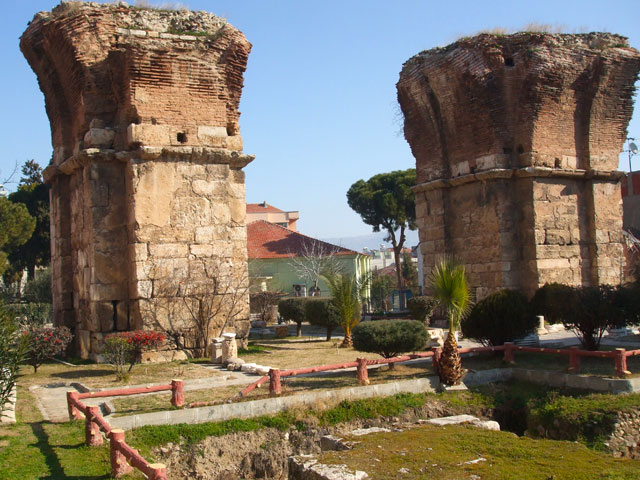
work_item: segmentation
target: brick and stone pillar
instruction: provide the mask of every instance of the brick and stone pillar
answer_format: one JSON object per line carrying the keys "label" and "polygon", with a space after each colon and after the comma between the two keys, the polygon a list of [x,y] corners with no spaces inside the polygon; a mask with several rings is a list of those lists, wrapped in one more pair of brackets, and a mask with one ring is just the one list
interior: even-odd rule
{"label": "brick and stone pillar", "polygon": [[499,288],[519,288],[530,294],[546,282],[560,282],[573,285],[619,284],[623,273],[622,223],[618,161],[632,112],[634,85],[640,66],[640,53],[629,46],[626,37],[604,33],[570,35],[535,33],[520,33],[512,35],[481,35],[460,40],[448,46],[423,52],[405,62],[397,85],[398,97],[405,118],[404,132],[416,161],[418,184],[415,188],[417,221],[426,276],[440,255],[456,255],[466,266],[470,282],[478,299]]}
{"label": "brick and stone pillar", "polygon": [[[44,175],[51,186],[51,237],[54,316],[56,325],[68,325],[74,333],[76,351],[83,357],[98,358],[104,334],[135,329],[183,331],[186,347],[197,347],[189,333],[189,315],[181,298],[212,290],[215,279],[238,288],[224,289],[224,293],[242,291],[247,282],[244,174],[242,170],[254,157],[244,154],[238,120],[243,77],[251,46],[242,33],[222,19],[206,12],[172,11],[128,7],[125,3],[109,4],[64,2],[50,12],[37,13],[20,39],[21,49],[35,73],[44,95],[52,132],[53,158]],[[248,294],[244,294],[235,321],[225,325],[241,339],[248,333]],[[212,324],[211,338],[220,334],[224,322],[222,316]]]}

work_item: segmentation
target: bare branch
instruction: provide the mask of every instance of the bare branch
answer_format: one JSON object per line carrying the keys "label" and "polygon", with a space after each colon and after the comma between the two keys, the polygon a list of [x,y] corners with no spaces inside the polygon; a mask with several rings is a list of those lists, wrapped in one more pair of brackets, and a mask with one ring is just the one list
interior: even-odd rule
{"label": "bare branch", "polygon": [[301,251],[294,256],[290,257],[289,264],[298,276],[313,285],[314,292],[319,292],[318,283],[320,277],[340,274],[344,269],[343,265],[339,262],[338,255],[342,248],[324,242],[316,241],[310,239],[302,244]]}
{"label": "bare branch", "polygon": [[[211,263],[206,266],[206,280],[195,282],[185,282],[181,279],[165,276],[156,276],[157,266],[152,267],[150,274],[154,286],[151,298],[144,300],[146,319],[174,340],[176,347],[182,349],[192,347],[196,349],[198,355],[206,355],[212,336],[220,335],[229,327],[234,327],[237,319],[245,312],[249,285],[247,273],[238,274],[231,263],[220,261],[216,263]],[[185,343],[185,336],[191,341]]]}

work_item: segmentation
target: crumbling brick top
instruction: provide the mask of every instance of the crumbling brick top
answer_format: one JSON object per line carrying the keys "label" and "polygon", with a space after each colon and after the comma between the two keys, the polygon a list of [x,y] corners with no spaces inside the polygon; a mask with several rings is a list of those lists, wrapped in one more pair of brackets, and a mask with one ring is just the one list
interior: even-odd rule
{"label": "crumbling brick top", "polygon": [[577,34],[551,33],[541,32],[519,32],[508,35],[484,33],[469,37],[463,37],[453,43],[443,47],[436,47],[422,51],[404,63],[405,67],[418,62],[421,57],[428,55],[445,54],[457,48],[502,48],[509,45],[513,47],[520,45],[526,45],[529,49],[538,44],[544,44],[550,47],[556,48],[560,47],[576,49],[587,49],[601,52],[609,48],[630,48],[627,37],[607,32],[596,32]]}
{"label": "crumbling brick top", "polygon": [[202,11],[148,9],[132,7],[123,2],[112,4],[64,2],[51,11],[37,13],[20,39],[21,49],[36,74],[45,97],[47,112],[51,122],[55,166],[86,149],[136,150],[142,147],[201,147],[242,151],[242,143],[238,121],[243,78],[251,46],[242,33],[217,16]]}
{"label": "crumbling brick top", "polygon": [[538,167],[566,170],[615,171],[633,107],[634,84],[640,69],[640,52],[630,47],[625,37],[608,33],[571,34],[519,33],[511,35],[482,34],[469,38],[463,38],[448,46],[424,51],[404,63],[397,86],[398,96],[405,119],[405,136],[416,159],[419,183],[473,174],[487,170]]}

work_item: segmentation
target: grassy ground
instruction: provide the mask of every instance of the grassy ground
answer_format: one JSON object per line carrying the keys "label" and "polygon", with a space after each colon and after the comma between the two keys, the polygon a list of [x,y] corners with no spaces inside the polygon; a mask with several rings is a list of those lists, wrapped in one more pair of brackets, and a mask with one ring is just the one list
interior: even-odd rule
{"label": "grassy ground", "polygon": [[256,363],[282,369],[289,368],[297,368],[355,361],[359,356],[371,359],[380,359],[380,355],[368,353],[358,352],[351,348],[339,348],[341,341],[336,340],[328,342],[320,339],[305,339],[290,338],[274,340],[253,340],[252,345],[262,346],[265,350],[261,352],[245,354],[240,357],[247,362]]}
{"label": "grassy ground", "polygon": [[431,478],[449,480],[466,478],[535,480],[540,479],[576,479],[640,479],[639,461],[616,459],[590,450],[577,443],[545,440],[534,440],[504,432],[486,431],[464,426],[437,427],[426,425],[399,432],[373,434],[352,439],[359,442],[353,450],[325,453],[319,458],[322,463],[346,464],[351,468],[367,472],[371,479],[381,480],[402,478],[409,480]]}
{"label": "grassy ground", "polygon": [[136,365],[126,380],[119,381],[116,379],[114,367],[103,364],[85,364],[70,366],[55,362],[50,362],[42,365],[35,374],[31,366],[22,367],[19,383],[22,386],[63,383],[80,382],[92,389],[113,387],[114,388],[126,385],[130,385],[154,383],[169,383],[172,378],[190,379],[217,376],[221,373],[196,363],[183,361],[175,362]]}
{"label": "grassy ground", "polygon": [[[0,478],[5,480],[46,479],[56,480],[61,479],[92,480],[112,478],[110,472],[108,446],[90,447],[84,445],[84,422],[51,423],[43,421],[28,390],[20,387],[18,394],[17,424],[0,428]],[[139,473],[127,478],[140,479],[145,478]]]}

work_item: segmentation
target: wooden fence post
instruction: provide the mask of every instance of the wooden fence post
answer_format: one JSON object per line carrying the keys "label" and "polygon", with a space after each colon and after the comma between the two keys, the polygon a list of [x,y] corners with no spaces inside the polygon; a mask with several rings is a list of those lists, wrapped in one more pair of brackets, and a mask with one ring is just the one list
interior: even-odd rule
{"label": "wooden fence post", "polygon": [[360,385],[369,385],[369,382],[367,366],[367,360],[364,358],[357,358],[356,361],[358,362],[357,369],[357,380]]}
{"label": "wooden fence post", "polygon": [[280,395],[281,393],[281,384],[280,369],[270,369],[269,372],[270,383],[269,386],[269,392],[271,396]]}
{"label": "wooden fence post", "polygon": [[97,446],[102,445],[103,441],[101,433],[98,424],[94,421],[95,417],[99,415],[99,407],[95,406],[88,406],[87,409],[87,413],[85,417],[85,440],[87,445],[92,446]]}
{"label": "wooden fence post", "polygon": [[572,373],[580,373],[581,363],[579,353],[579,347],[572,346],[574,347],[570,347],[570,353],[569,357],[570,361],[569,372]]}
{"label": "wooden fence post", "polygon": [[82,418],[81,412],[75,407],[75,401],[77,401],[78,392],[74,391],[67,391],[67,399],[69,418],[71,420],[77,420]]}
{"label": "wooden fence post", "polygon": [[184,380],[174,379],[171,381],[172,395],[171,402],[172,406],[177,407],[184,407]]}
{"label": "wooden fence post", "polygon": [[504,345],[505,348],[504,353],[504,359],[503,359],[505,363],[511,364],[515,363],[514,355],[514,351],[513,349],[514,345],[513,342],[505,342]]}
{"label": "wooden fence post", "polygon": [[112,429],[110,435],[110,459],[112,476],[118,478],[131,472],[132,468],[128,463],[126,457],[121,452],[119,448],[120,444],[125,442],[125,432],[121,429]]}
{"label": "wooden fence post", "polygon": [[616,355],[615,359],[616,363],[616,376],[623,378],[627,375],[631,373],[627,369],[627,365],[626,350],[623,348],[616,348],[615,351]]}
{"label": "wooden fence post", "polygon": [[167,480],[166,471],[166,465],[159,463],[149,465],[150,474],[147,480]]}
{"label": "wooden fence post", "polygon": [[440,360],[442,353],[442,348],[440,347],[433,347],[432,349],[433,353],[432,362],[433,367],[436,373],[439,373],[440,369]]}

